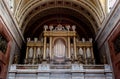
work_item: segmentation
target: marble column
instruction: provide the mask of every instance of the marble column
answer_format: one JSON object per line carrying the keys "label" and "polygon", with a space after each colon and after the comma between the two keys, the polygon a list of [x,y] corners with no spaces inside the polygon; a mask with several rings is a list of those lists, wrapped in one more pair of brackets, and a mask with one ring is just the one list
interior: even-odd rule
{"label": "marble column", "polygon": [[27,47],[26,52],[26,56],[24,62],[25,64],[28,63],[28,57],[29,51],[29,47]]}
{"label": "marble column", "polygon": [[33,58],[33,63],[32,61],[33,65],[35,62],[36,54],[37,50],[36,52],[36,47],[34,47],[34,51]]}
{"label": "marble column", "polygon": [[85,64],[87,64],[86,53],[86,49],[87,48],[83,47],[83,51],[84,57],[85,61],[84,59]]}
{"label": "marble column", "polygon": [[43,56],[43,60],[46,60],[46,41],[47,37],[45,35],[44,40],[44,47]]}
{"label": "marble column", "polygon": [[70,59],[71,58],[70,47],[70,37],[68,37],[68,58]]}
{"label": "marble column", "polygon": [[91,47],[91,52],[93,63],[95,62],[94,59],[93,47]]}
{"label": "marble column", "polygon": [[52,59],[52,37],[50,37],[50,47],[49,45],[50,51],[50,59]]}
{"label": "marble column", "polygon": [[27,47],[26,52],[26,58],[27,60],[28,56],[29,47]]}
{"label": "marble column", "polygon": [[74,59],[77,60],[77,56],[76,49],[76,40],[75,35],[73,39],[74,43]]}

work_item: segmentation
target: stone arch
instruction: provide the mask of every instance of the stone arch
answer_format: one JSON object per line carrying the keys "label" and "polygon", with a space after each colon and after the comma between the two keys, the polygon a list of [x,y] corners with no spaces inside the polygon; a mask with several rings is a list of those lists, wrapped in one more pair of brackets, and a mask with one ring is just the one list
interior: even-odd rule
{"label": "stone arch", "polygon": [[[22,29],[24,27],[28,26],[27,25],[27,22],[30,18],[30,16],[32,20],[33,18],[31,17],[36,16],[35,12],[36,14],[38,12],[39,15],[41,13],[39,12],[37,11],[42,11],[46,9],[50,9],[52,7],[64,7],[76,10],[80,11],[78,12],[83,12],[81,14],[85,16],[87,16],[87,18],[89,21],[90,22],[91,22],[93,27],[94,27],[98,26],[96,27],[98,28],[100,24],[100,19],[100,18],[95,10],[96,9],[92,9],[95,7],[89,5],[89,4],[86,3],[81,1],[77,2],[78,1],[66,1],[68,0],[62,1],[58,1],[50,0],[52,1],[48,1],[40,2],[42,1],[36,2],[34,2],[30,4],[24,9],[23,10],[25,11],[21,12],[21,16],[18,18],[21,20],[20,24],[21,22],[20,26],[22,27],[21,29],[24,30]],[[97,22],[95,21],[99,21],[99,22]],[[89,6],[87,7],[84,6]],[[97,28],[96,30],[97,32]],[[87,15],[84,15],[85,14]]]}
{"label": "stone arch", "polygon": [[54,48],[53,46],[54,50],[54,56],[59,57],[57,58],[65,57],[66,49],[66,47],[64,39],[59,38],[55,40],[54,43]]}

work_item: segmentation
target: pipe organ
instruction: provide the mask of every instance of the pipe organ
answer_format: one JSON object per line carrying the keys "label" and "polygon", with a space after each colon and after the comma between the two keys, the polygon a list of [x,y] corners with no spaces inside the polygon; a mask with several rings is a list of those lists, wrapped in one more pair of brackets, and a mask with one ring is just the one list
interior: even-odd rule
{"label": "pipe organ", "polygon": [[83,38],[80,40],[77,35],[75,30],[76,28],[76,26],[74,25],[72,26],[68,25],[64,26],[60,24],[59,24],[55,26],[49,25],[51,26],[45,25],[44,26],[44,30],[42,34],[42,35],[38,41],[38,38],[34,38],[34,40],[32,40],[29,38],[27,38],[27,46],[26,51],[25,64],[39,64],[44,62],[49,63],[69,63],[67,62],[72,63],[76,62],[82,64],[94,64],[94,56],[92,42],[92,38],[86,41],[85,38]]}

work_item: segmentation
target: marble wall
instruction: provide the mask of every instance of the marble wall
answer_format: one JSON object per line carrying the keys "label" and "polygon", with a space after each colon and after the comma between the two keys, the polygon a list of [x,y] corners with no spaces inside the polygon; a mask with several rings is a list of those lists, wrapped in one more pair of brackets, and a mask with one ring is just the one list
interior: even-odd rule
{"label": "marble wall", "polygon": [[[120,78],[119,74],[120,73],[120,70],[117,69],[119,71],[117,72],[116,72],[117,64],[116,66],[112,64],[115,62],[118,62],[119,64],[118,60],[120,60],[120,57],[116,56],[118,55],[113,55],[114,52],[110,50],[114,49],[110,46],[113,44],[110,44],[109,40],[116,35],[114,32],[119,32],[120,30],[119,31],[120,23],[120,1],[118,0],[119,1],[116,6],[116,7],[113,8],[113,10],[111,10],[111,12],[105,20],[103,21],[101,30],[99,32],[96,37],[96,42],[98,46],[98,51],[99,49],[100,53],[105,53],[107,57],[108,64],[110,64],[112,68],[114,74],[114,78],[116,79],[119,79]],[[118,73],[118,75],[116,75],[117,73]],[[119,78],[117,77],[118,76],[119,76]],[[111,42],[113,42],[112,40]],[[117,60],[114,60],[115,59]]]}
{"label": "marble wall", "polygon": [[51,66],[52,65],[47,64],[33,65],[14,65],[16,64],[12,65],[10,71],[9,70],[9,75],[8,79],[113,79],[112,71],[111,70],[110,66],[106,64],[107,65],[87,65],[75,64],[71,65],[71,68],[69,69],[51,69],[50,65]]}
{"label": "marble wall", "polygon": [[20,31],[15,20],[15,19],[9,9],[4,1],[6,0],[0,0],[0,33],[7,39],[8,43],[8,45],[7,43],[8,48],[6,52],[7,52],[6,54],[1,56],[0,54],[0,60],[1,58],[0,62],[3,61],[5,61],[4,65],[3,63],[1,64],[0,65],[2,65],[2,69],[1,67],[2,73],[0,73],[0,79],[7,79],[4,77],[8,77],[6,75],[9,69],[9,65],[12,63],[14,54],[16,53],[20,53],[21,52],[17,52],[21,49],[21,44],[23,41],[24,40]]}

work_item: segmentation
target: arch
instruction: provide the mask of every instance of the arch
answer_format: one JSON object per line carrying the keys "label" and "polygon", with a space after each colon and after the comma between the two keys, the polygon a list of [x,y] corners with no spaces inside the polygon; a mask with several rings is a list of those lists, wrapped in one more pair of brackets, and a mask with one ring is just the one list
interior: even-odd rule
{"label": "arch", "polygon": [[[19,20],[21,20],[21,22],[19,22],[23,24],[20,24],[20,26],[25,27],[26,27],[29,21],[35,17],[33,16],[35,16],[41,12],[45,10],[49,9],[53,7],[63,7],[67,8],[72,9],[75,11],[77,11],[81,14],[83,15],[81,16],[87,16],[86,19],[89,20],[89,21],[92,25],[93,29],[94,28],[97,26],[96,30],[94,29],[97,33],[97,29],[98,30],[97,28],[99,27],[100,23],[100,17],[98,16],[97,12],[92,5],[90,7],[90,4],[88,4],[83,1],[84,2],[80,1],[69,1],[71,0],[67,1],[69,0],[61,1],[62,2],[52,0],[50,1],[43,1],[45,2],[39,1],[38,2],[36,1],[37,2],[34,1],[27,6],[22,10],[20,11],[23,11],[18,13],[21,13],[21,17],[20,15]],[[87,6],[89,7],[84,7]],[[99,22],[95,22],[98,21],[99,21]],[[24,30],[26,29],[21,29]]]}
{"label": "arch", "polygon": [[54,55],[54,56],[58,58],[62,58],[65,57],[66,51],[66,47],[64,39],[60,38],[59,38],[55,40],[54,43],[53,47],[54,51],[53,49]]}
{"label": "arch", "polygon": [[[69,8],[63,8],[65,7],[60,8],[61,7],[57,7],[53,8],[47,9],[43,11],[39,14],[40,15],[35,16],[36,20],[31,18],[28,22],[30,23],[27,23],[26,21],[27,26],[26,24],[26,27],[23,27],[22,30],[24,34],[24,37],[32,37],[33,35],[40,34],[40,30],[42,34],[42,31],[44,24],[50,25],[46,23],[48,23],[56,19],[57,17],[54,16],[57,15],[59,16],[59,14],[62,16],[63,17],[61,17],[63,21],[68,21],[69,23],[67,24],[72,23],[71,25],[76,25],[77,27],[77,30],[80,29],[78,30],[82,30],[80,31],[84,33],[86,32],[88,33],[92,33],[91,35],[95,36],[97,32],[97,26],[90,24],[93,22],[91,22],[82,15],[77,11],[75,11]],[[65,13],[60,13],[59,12],[56,14],[55,10],[59,8],[60,9],[60,12],[64,12]],[[29,35],[30,36],[25,36],[25,35]],[[49,13],[46,15],[44,14]],[[37,19],[37,17],[38,17],[40,18]],[[77,31],[77,32],[81,32],[79,31]],[[31,33],[28,33],[29,32]]]}

